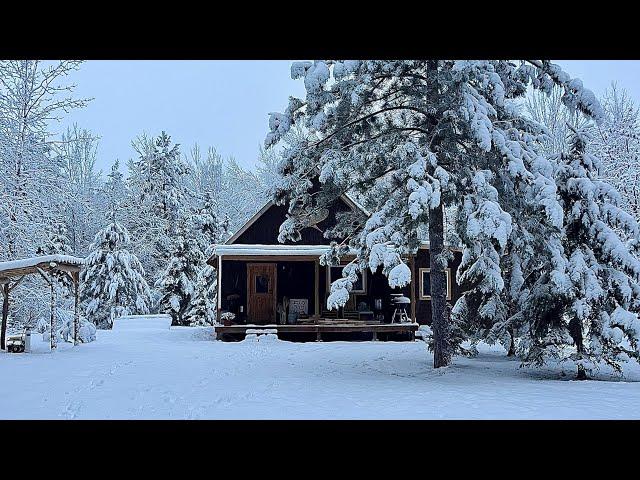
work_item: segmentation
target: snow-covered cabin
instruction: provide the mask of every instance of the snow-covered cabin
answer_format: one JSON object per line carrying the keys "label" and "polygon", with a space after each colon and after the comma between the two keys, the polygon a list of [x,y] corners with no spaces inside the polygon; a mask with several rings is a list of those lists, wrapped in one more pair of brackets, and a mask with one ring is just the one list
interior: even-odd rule
{"label": "snow-covered cabin", "polygon": [[[392,289],[380,269],[374,273],[367,271],[361,274],[359,283],[352,291],[346,305],[337,311],[327,309],[327,298],[331,282],[342,276],[342,267],[327,267],[320,264],[319,257],[328,250],[330,241],[323,236],[324,232],[335,223],[338,212],[351,212],[355,216],[368,216],[368,212],[348,195],[342,195],[329,211],[328,216],[314,226],[302,230],[300,242],[288,244],[279,243],[277,238],[279,229],[287,214],[287,207],[269,202],[240,228],[226,243],[217,245],[208,261],[218,272],[217,314],[219,319],[227,317],[224,313],[231,312],[234,318],[217,327],[218,338],[233,334],[245,334],[247,325],[277,327],[280,338],[297,334],[316,335],[317,338],[348,334],[355,338],[366,336],[385,337],[402,335],[411,339],[419,324],[431,324],[428,242],[424,242],[415,254],[406,259],[412,271],[413,283],[402,289]],[[453,304],[460,294],[454,279],[461,257],[460,251],[454,251],[454,259],[447,270],[449,300]],[[392,322],[396,306],[393,300],[400,293],[411,301],[406,306],[408,319]],[[345,257],[342,264],[348,263],[352,258]]]}

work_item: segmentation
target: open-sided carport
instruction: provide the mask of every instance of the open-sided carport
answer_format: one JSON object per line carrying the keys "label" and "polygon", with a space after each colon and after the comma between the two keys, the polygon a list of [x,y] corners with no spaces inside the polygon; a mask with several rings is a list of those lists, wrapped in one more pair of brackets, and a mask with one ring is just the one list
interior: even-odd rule
{"label": "open-sided carport", "polygon": [[3,297],[2,320],[0,336],[0,348],[6,349],[5,343],[11,292],[29,274],[40,274],[50,287],[51,293],[50,318],[51,325],[50,346],[52,350],[56,348],[56,300],[57,280],[53,274],[60,273],[68,277],[72,282],[74,289],[74,345],[78,344],[79,320],[79,300],[78,296],[79,274],[85,259],[66,255],[46,255],[5,262],[0,262],[0,285]]}

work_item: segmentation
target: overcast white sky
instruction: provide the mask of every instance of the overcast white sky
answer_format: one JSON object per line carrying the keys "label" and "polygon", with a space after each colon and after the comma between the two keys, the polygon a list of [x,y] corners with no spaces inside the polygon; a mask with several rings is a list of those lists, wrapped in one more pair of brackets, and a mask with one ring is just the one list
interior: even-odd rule
{"label": "overcast white sky", "polygon": [[[59,129],[74,122],[100,136],[98,167],[106,171],[117,157],[123,163],[135,154],[130,141],[143,132],[154,135],[165,129],[185,152],[197,141],[202,147],[214,146],[225,157],[232,155],[244,166],[252,166],[256,160],[258,148],[267,132],[268,112],[284,110],[289,95],[301,96],[304,92],[302,81],[291,81],[289,71],[291,61],[86,61],[71,79],[77,84],[76,95],[95,98],[86,108],[71,113]],[[559,61],[572,76],[580,77],[586,86],[599,96],[613,80],[629,91],[636,101],[640,101],[640,61]]]}

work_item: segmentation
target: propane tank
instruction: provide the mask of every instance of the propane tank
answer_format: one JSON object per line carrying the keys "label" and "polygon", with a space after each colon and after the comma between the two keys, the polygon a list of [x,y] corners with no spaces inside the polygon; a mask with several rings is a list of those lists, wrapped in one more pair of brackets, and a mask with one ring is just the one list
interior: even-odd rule
{"label": "propane tank", "polygon": [[25,331],[25,352],[28,353],[31,351],[31,330],[28,326]]}

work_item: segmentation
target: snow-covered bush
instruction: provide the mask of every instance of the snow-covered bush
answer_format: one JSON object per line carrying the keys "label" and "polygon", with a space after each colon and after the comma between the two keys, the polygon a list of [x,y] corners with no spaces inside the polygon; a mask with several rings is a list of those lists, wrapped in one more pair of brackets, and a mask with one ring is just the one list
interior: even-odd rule
{"label": "snow-covered bush", "polygon": [[[74,312],[62,309],[56,309],[57,340],[72,343],[74,331]],[[96,340],[96,328],[94,324],[86,320],[84,316],[80,315],[78,335],[79,339],[82,343],[88,343]],[[43,341],[50,341],[50,317],[41,317],[36,324],[35,330],[43,335]]]}

